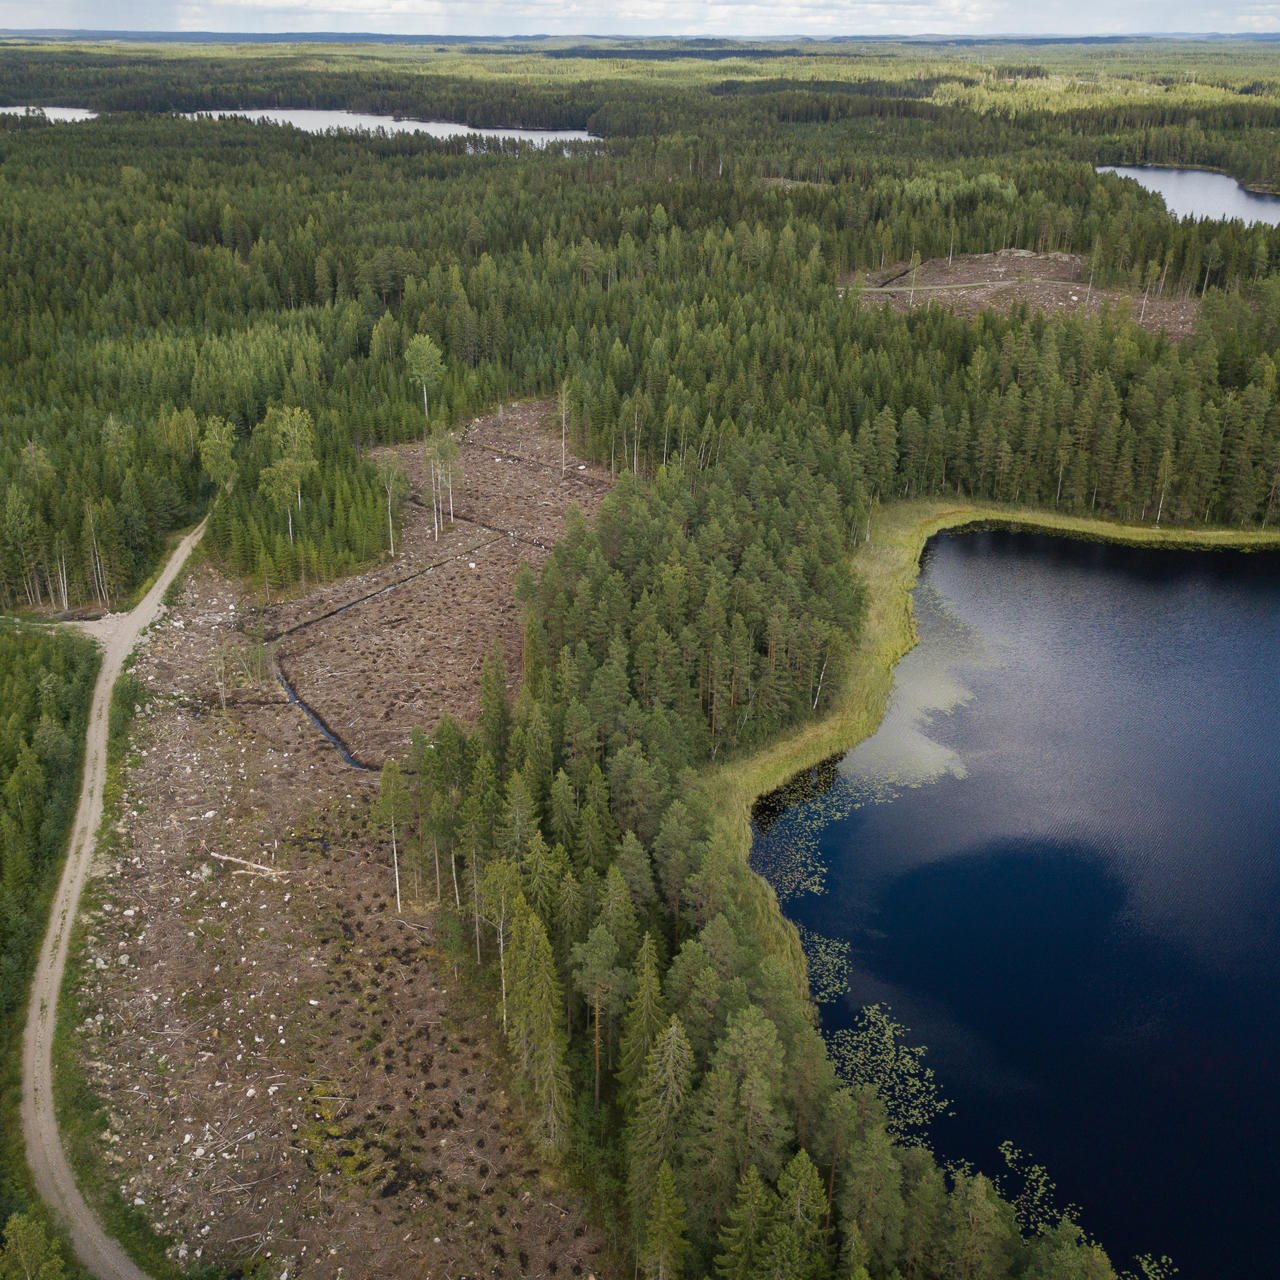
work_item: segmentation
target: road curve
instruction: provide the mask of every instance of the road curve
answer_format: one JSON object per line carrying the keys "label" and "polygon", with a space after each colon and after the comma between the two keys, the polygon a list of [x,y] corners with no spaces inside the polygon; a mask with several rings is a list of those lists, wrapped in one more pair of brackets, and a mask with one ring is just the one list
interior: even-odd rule
{"label": "road curve", "polygon": [[65,1228],[81,1265],[100,1280],[148,1280],[145,1274],[105,1231],[80,1193],[60,1141],[53,1097],[52,1054],[57,1004],[80,897],[92,865],[96,834],[102,820],[110,702],[113,687],[142,632],[160,615],[165,594],[205,530],[204,521],[179,543],[160,575],[137,606],[128,613],[112,614],[80,628],[99,642],[104,656],[94,689],[87,729],[82,783],[66,861],[54,901],[31,987],[23,1044],[21,1118],[27,1158],[38,1191]]}

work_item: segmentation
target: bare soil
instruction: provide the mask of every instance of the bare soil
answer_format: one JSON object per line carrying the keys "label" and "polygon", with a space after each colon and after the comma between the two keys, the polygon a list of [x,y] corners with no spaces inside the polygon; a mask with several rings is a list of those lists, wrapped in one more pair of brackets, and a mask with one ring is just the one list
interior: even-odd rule
{"label": "bare soil", "polygon": [[384,451],[397,457],[410,480],[410,496],[396,558],[372,570],[266,611],[266,634],[280,633],[276,655],[293,686],[360,760],[376,764],[403,751],[414,726],[429,730],[447,710],[467,721],[478,711],[479,671],[496,635],[502,642],[512,687],[519,681],[523,621],[513,588],[521,560],[538,569],[564,528],[571,506],[592,517],[612,482],[609,473],[570,457],[562,474],[558,421],[551,401],[521,403],[471,422],[460,436],[460,465],[453,482],[453,522],[436,537],[431,516],[428,482],[421,446],[415,444]]}
{"label": "bare soil", "polygon": [[987,309],[1006,313],[1020,305],[1049,315],[1063,313],[1097,314],[1106,308],[1127,311],[1143,328],[1181,339],[1191,334],[1198,312],[1198,299],[1160,295],[1155,289],[1147,299],[1128,291],[1090,287],[1084,258],[1078,255],[1009,249],[995,253],[927,259],[912,273],[907,262],[849,278],[844,285],[861,284],[865,303],[887,304],[897,312],[937,305],[970,318]]}
{"label": "bare soil", "polygon": [[[109,1120],[100,1149],[118,1191],[169,1240],[176,1263],[234,1273],[258,1261],[272,1277],[585,1277],[599,1272],[605,1238],[530,1145],[494,1017],[495,996],[445,958],[432,905],[436,885],[403,858],[404,917],[397,916],[389,850],[368,819],[377,776],[349,768],[275,682],[269,632],[308,623],[278,643],[306,698],[373,756],[446,709],[466,718],[477,699],[479,660],[496,634],[517,657],[520,620],[508,605],[519,557],[545,556],[572,500],[593,512],[610,481],[595,470],[560,477],[559,440],[541,438],[548,405],[524,405],[469,427],[454,507],[502,531],[457,522],[437,543],[428,511],[414,508],[397,561],[268,610],[205,564],[189,573],[165,621],[145,637],[133,671],[151,696],[134,725],[121,818],[97,868],[75,996],[81,1015],[77,1057]],[[329,619],[330,610],[419,570],[412,582]],[[399,450],[416,486],[422,482],[416,449]]]}

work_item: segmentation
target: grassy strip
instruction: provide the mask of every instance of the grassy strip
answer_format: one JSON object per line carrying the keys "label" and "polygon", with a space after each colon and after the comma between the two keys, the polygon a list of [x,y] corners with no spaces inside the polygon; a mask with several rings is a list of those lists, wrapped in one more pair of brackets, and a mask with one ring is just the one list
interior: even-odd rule
{"label": "grassy strip", "polygon": [[[82,1070],[78,1052],[78,1030],[87,1013],[81,1001],[81,982],[86,961],[89,916],[101,905],[101,894],[92,877],[85,889],[71,939],[68,959],[59,1000],[53,1050],[55,1104],[64,1148],[80,1190],[105,1229],[143,1270],[160,1280],[177,1280],[201,1273],[184,1270],[165,1254],[171,1242],[155,1234],[147,1210],[126,1200],[119,1191],[119,1173],[105,1161],[101,1138],[108,1125],[107,1110]],[[120,845],[119,822],[126,769],[131,762],[129,736],[136,709],[146,701],[146,689],[126,667],[113,689],[110,711],[103,820],[97,835],[95,858],[113,855]]]}
{"label": "grassy strip", "polygon": [[1183,529],[1119,524],[1033,509],[927,500],[893,503],[878,510],[870,539],[851,556],[850,569],[864,577],[868,590],[868,613],[842,689],[830,712],[755,754],[727,764],[710,773],[707,786],[719,824],[745,859],[751,848],[751,812],[756,800],[785,784],[799,773],[845,751],[877,731],[893,687],[893,667],[917,641],[911,594],[918,577],[921,554],[929,538],[942,531],[973,526],[1000,526],[1138,546],[1192,549],[1280,550],[1280,531]]}

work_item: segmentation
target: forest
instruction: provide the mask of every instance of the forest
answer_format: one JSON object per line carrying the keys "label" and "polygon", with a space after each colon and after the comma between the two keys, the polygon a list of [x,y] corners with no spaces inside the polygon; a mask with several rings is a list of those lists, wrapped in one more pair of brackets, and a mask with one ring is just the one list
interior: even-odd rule
{"label": "forest", "polygon": [[23,1160],[17,1124],[18,1058],[22,1003],[42,930],[46,904],[54,885],[74,813],[89,701],[99,662],[89,641],[45,629],[21,628],[0,621],[0,1091],[0,1124],[4,1136],[0,1151],[0,1219],[25,1204]]}
{"label": "forest", "polygon": [[[718,835],[698,771],[819,713],[834,697],[868,601],[843,564],[876,504],[905,496],[958,495],[1137,522],[1254,527],[1274,522],[1280,477],[1280,229],[1171,218],[1159,199],[1093,164],[1148,161],[1220,167],[1256,185],[1280,185],[1280,68],[1265,45],[825,45],[695,57],[678,48],[385,47],[359,59],[341,48],[0,46],[0,103],[77,103],[104,113],[74,127],[0,115],[0,606],[49,612],[118,608],[153,568],[168,535],[210,510],[208,545],[220,564],[270,595],[361,567],[389,552],[401,498],[377,473],[369,448],[438,432],[506,395],[559,394],[575,447],[619,476],[595,523],[576,522],[539,577],[525,575],[523,680],[513,707],[497,655],[487,662],[479,724],[424,726],[409,758],[384,770],[378,811],[456,926],[457,949],[487,968],[539,1132],[619,1227],[616,1246],[649,1276],[1107,1279],[1112,1263],[1017,1160],[1004,1178],[939,1162],[926,1146],[936,1087],[889,1017],[872,1012],[837,1060],[818,1033],[801,956],[765,887]],[[857,269],[1007,248],[1083,254],[1099,286],[1199,299],[1199,321],[1185,342],[1139,328],[1127,304],[1097,314],[895,312],[846,282]],[[496,124],[587,128],[600,140],[546,149],[494,139],[305,133],[283,126],[175,118],[175,111],[266,105],[323,106]],[[60,751],[76,711],[31,674],[15,685],[10,776],[50,777],[33,725]],[[14,808],[4,868],[47,863],[60,827]],[[29,934],[38,892],[21,879],[15,907]]]}
{"label": "forest", "polygon": [[[1246,524],[1271,518],[1278,465],[1267,368],[1277,308],[1265,304],[1280,242],[1276,229],[1170,220],[1158,199],[1073,158],[1081,125],[1058,112],[1033,123],[956,102],[934,121],[896,112],[902,97],[825,92],[822,100],[877,108],[816,123],[790,93],[716,94],[694,78],[684,97],[729,107],[734,132],[615,138],[547,153],[509,142],[301,135],[286,128],[128,112],[57,132],[19,116],[0,118],[5,316],[0,431],[5,490],[0,518],[0,600],[12,607],[115,607],[148,570],[166,533],[193,520],[216,486],[201,464],[201,440],[216,419],[232,425],[239,478],[215,512],[215,541],[231,566],[270,587],[343,572],[380,554],[387,536],[387,498],[360,457],[367,444],[410,437],[420,428],[402,358],[413,333],[431,334],[447,357],[435,411],[443,424],[504,394],[570,388],[578,446],[647,476],[677,452],[699,468],[727,442],[758,427],[805,432],[815,420],[855,456],[827,469],[849,512],[890,493],[962,492],[1120,516]],[[1032,314],[970,326],[933,312],[905,317],[845,303],[834,284],[858,266],[1012,246],[1088,254],[1093,277],[1149,291],[1206,295],[1201,332],[1184,348],[1138,332],[1122,318],[1048,324]],[[305,408],[313,420],[315,458],[294,520],[257,491],[272,446],[258,427],[273,403]],[[554,77],[515,79],[524,97],[493,109],[508,122],[549,91],[580,102],[590,91],[558,60]],[[204,64],[186,59],[151,59],[173,102]],[[0,60],[0,97],[13,95],[48,53]],[[304,102],[315,77],[295,68],[296,93],[269,95]],[[146,82],[122,56],[115,84]],[[1177,158],[1210,164],[1227,125],[1204,151]],[[1127,98],[1095,110],[1110,128]],[[258,65],[232,58],[226,64],[247,82]],[[1017,80],[1034,105],[1043,80]],[[1056,152],[1040,139],[1048,129],[1065,141]],[[1099,158],[1160,158],[1107,150]],[[659,79],[654,104],[675,93]]]}

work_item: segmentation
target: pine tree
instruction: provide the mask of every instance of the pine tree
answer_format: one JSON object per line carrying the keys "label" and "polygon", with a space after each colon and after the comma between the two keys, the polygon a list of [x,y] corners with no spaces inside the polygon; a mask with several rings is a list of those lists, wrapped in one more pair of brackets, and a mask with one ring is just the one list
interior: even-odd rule
{"label": "pine tree", "polygon": [[859,1253],[849,1260],[865,1262],[874,1275],[894,1265],[900,1253],[905,1221],[905,1206],[902,1191],[902,1170],[893,1144],[883,1125],[872,1123],[853,1142],[845,1161],[838,1192],[839,1217],[847,1239],[858,1241]]}
{"label": "pine tree", "polygon": [[736,1183],[754,1163],[767,1178],[777,1175],[790,1135],[790,1126],[784,1102],[783,1077],[785,1064],[775,1028],[755,1006],[748,1005],[730,1017],[724,1038],[714,1053],[711,1068],[699,1088],[689,1125],[685,1174],[692,1188],[689,1198],[713,1229],[725,1219]]}
{"label": "pine tree", "polygon": [[620,965],[618,944],[606,925],[601,923],[592,928],[585,942],[573,946],[572,957],[575,986],[587,1001],[591,1014],[593,1032],[594,1094],[596,1105],[600,1103],[601,1079],[602,1023],[612,1012],[625,990],[626,972]]}
{"label": "pine tree", "polygon": [[1004,1275],[1018,1247],[1019,1238],[1012,1208],[1000,1201],[990,1181],[984,1175],[957,1172],[948,1206],[948,1234],[946,1252],[949,1270],[959,1280],[991,1280]]}

